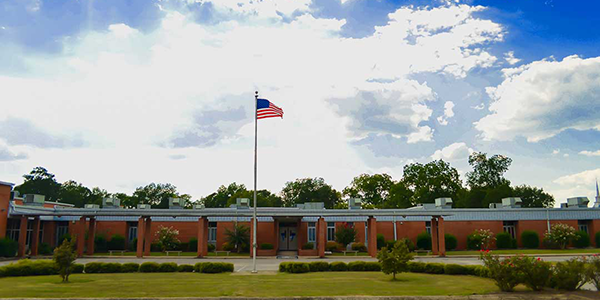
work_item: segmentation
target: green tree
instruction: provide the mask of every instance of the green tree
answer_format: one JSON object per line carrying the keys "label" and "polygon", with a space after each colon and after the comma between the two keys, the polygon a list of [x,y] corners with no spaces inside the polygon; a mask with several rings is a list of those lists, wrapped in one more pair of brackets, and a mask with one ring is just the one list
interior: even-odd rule
{"label": "green tree", "polygon": [[381,265],[382,272],[385,274],[393,274],[393,280],[396,280],[396,273],[408,272],[408,262],[413,259],[413,254],[411,254],[409,248],[406,244],[404,240],[398,240],[394,245],[392,249],[388,249],[387,247],[383,247],[377,254],[377,258]]}
{"label": "green tree", "polygon": [[411,207],[415,204],[412,202],[413,196],[413,192],[408,188],[404,182],[400,181],[394,183],[390,189],[390,193],[387,200],[383,203],[383,208],[407,208]]}
{"label": "green tree", "polygon": [[[223,208],[228,207],[228,203],[231,198],[236,194],[240,193],[247,190],[245,185],[233,182],[227,186],[221,185],[216,192],[209,195],[200,201],[208,208]],[[245,197],[238,197],[241,198],[247,198]]]}
{"label": "green tree", "polygon": [[158,183],[152,183],[142,187],[138,187],[133,194],[131,202],[135,204],[150,204],[154,208],[169,208],[169,198],[174,197],[183,198],[187,203],[192,197],[186,194],[181,195],[177,192],[177,188],[173,185],[168,183],[164,184]]}
{"label": "green tree", "polygon": [[388,199],[391,190],[394,183],[390,175],[386,174],[376,174],[372,175],[366,174],[361,174],[353,179],[350,186],[346,187],[343,191],[343,195],[354,198],[361,198],[366,203],[378,208],[382,208]]}
{"label": "green tree", "polygon": [[28,174],[23,176],[24,180],[23,184],[15,187],[15,190],[22,194],[39,194],[45,196],[46,201],[58,201],[59,199],[61,184],[56,181],[55,175],[48,172],[46,168],[40,167],[36,167]]}
{"label": "green tree", "polygon": [[478,187],[481,188],[494,188],[501,185],[510,184],[508,180],[503,177],[504,173],[508,170],[512,162],[511,158],[501,155],[494,155],[488,158],[486,153],[474,152],[469,157],[469,164],[473,167],[473,171],[466,173],[468,186],[472,188]]}
{"label": "green tree", "polygon": [[326,184],[323,178],[304,178],[302,179],[297,179],[291,182],[287,182],[281,192],[281,194],[284,206],[289,207],[308,202],[323,202],[326,208],[331,208],[335,207],[337,203],[341,202],[341,194],[334,189],[333,189],[331,185]]}
{"label": "green tree", "polygon": [[513,188],[513,195],[516,197],[520,197],[522,201],[522,207],[554,207],[555,200],[553,196],[543,191],[543,189],[529,186],[527,185],[521,185]]}
{"label": "green tree", "polygon": [[442,160],[438,160],[425,164],[415,163],[409,164],[404,167],[404,174],[403,183],[413,192],[412,203],[416,204],[421,203],[433,203],[436,198],[445,197],[450,197],[457,200],[457,196],[462,189],[462,182],[456,169],[450,166],[450,164]]}
{"label": "green tree", "polygon": [[232,231],[226,228],[225,230],[226,240],[229,245],[233,245],[237,252],[239,254],[244,246],[250,245],[250,234],[249,232],[250,228],[246,226],[242,225],[234,224],[234,230]]}
{"label": "green tree", "polygon": [[128,195],[125,193],[115,193],[111,195],[114,197],[120,199],[121,206],[123,206],[125,208],[136,208],[138,203],[137,202],[138,199]]}
{"label": "green tree", "polygon": [[74,243],[68,239],[64,239],[61,245],[54,250],[53,258],[55,262],[59,268],[59,274],[61,277],[63,282],[68,282],[69,275],[71,274],[73,264],[77,257],[74,248]]}
{"label": "green tree", "polygon": [[[257,207],[282,207],[283,203],[281,197],[274,194],[267,190],[257,190]],[[238,198],[245,198],[250,199],[250,206],[254,206],[254,199],[253,190],[242,189],[237,192],[227,200],[227,206],[232,204],[236,204]]]}
{"label": "green tree", "polygon": [[346,248],[348,244],[354,242],[356,237],[357,233],[356,229],[354,227],[347,223],[346,222],[343,226],[339,226],[336,230],[335,235],[335,241],[342,245]]}
{"label": "green tree", "polygon": [[503,198],[511,197],[514,194],[512,189],[507,182],[500,185],[486,189],[486,193],[484,198],[482,202],[482,206],[479,206],[484,208],[489,207],[489,204],[494,203],[501,203]]}
{"label": "green tree", "polygon": [[84,186],[72,180],[70,180],[63,183],[60,187],[60,194],[59,192],[61,202],[72,204],[76,207],[83,207],[89,201],[91,194],[91,190]]}

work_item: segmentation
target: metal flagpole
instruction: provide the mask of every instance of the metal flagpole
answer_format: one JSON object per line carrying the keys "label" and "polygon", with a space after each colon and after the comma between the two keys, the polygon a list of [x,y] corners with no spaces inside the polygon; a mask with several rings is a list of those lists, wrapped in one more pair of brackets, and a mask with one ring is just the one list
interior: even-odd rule
{"label": "metal flagpole", "polygon": [[252,245],[253,253],[252,257],[253,263],[253,268],[252,273],[257,273],[256,264],[257,239],[257,190],[257,111],[258,91],[255,91],[255,136],[254,159],[254,197],[253,220],[253,238]]}

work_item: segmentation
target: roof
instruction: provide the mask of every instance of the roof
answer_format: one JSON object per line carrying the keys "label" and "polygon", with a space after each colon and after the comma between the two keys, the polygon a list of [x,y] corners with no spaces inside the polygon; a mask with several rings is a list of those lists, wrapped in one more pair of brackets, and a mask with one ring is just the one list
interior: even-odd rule
{"label": "roof", "polygon": [[0,185],[8,186],[13,187],[14,185],[15,184],[7,182],[1,181],[0,180]]}

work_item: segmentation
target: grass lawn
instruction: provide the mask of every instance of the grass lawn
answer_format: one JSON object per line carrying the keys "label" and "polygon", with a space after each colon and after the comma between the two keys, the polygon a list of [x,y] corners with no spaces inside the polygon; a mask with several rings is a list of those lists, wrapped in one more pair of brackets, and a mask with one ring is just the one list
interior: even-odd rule
{"label": "grass lawn", "polygon": [[40,298],[109,297],[113,298],[152,297],[207,297],[230,296],[265,297],[314,296],[368,295],[388,296],[393,295],[464,295],[490,293],[499,291],[491,280],[477,277],[452,275],[434,275],[410,273],[399,274],[397,281],[392,281],[391,276],[378,272],[327,272],[323,273],[290,274],[286,273],[265,273],[254,276],[249,273],[219,274],[175,273],[136,273],[114,274],[77,274],[70,276],[70,283],[61,283],[59,276],[10,277],[0,279],[0,297],[11,298]]}
{"label": "grass lawn", "polygon": [[[136,252],[125,252],[121,255],[121,253],[116,253],[112,255],[114,256],[133,256],[132,257],[136,256]],[[182,252],[179,256],[195,257],[197,256],[197,252]],[[250,257],[249,253],[240,253],[230,252],[229,256],[235,256]],[[160,252],[152,252],[151,251],[150,256],[167,256],[166,253]],[[94,253],[93,257],[94,256],[110,256],[109,253]],[[218,256],[219,257],[227,257],[226,253],[220,252]],[[170,252],[169,257],[178,257],[177,253],[171,253]],[[217,256],[215,252],[210,252],[209,251],[208,256]]]}
{"label": "grass lawn", "polygon": [[[517,249],[495,250],[490,251],[495,254],[503,255],[520,254],[532,254],[530,255],[539,254],[584,254],[582,253],[589,254],[600,253],[600,249],[596,248],[591,249],[567,249],[563,250],[553,249]],[[479,255],[479,251],[447,251],[446,255],[450,256],[455,255]]]}

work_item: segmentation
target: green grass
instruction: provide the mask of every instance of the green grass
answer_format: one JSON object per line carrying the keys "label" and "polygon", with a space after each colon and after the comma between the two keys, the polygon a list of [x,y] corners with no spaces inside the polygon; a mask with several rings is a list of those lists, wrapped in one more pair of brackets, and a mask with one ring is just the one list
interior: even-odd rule
{"label": "green grass", "polygon": [[[125,252],[121,255],[121,253],[114,253],[113,256],[132,256],[136,256],[136,252]],[[238,256],[246,257],[250,257],[249,253],[240,253],[230,252],[229,256],[233,256],[240,257]],[[195,257],[197,256],[197,252],[183,252],[179,255],[182,256],[191,257]],[[151,251],[150,256],[167,256],[166,253],[160,252],[152,252]],[[94,256],[110,256],[109,253],[94,253]],[[169,257],[178,257],[177,253],[171,253],[170,252]],[[226,253],[220,252],[218,256],[219,257],[226,257]],[[217,256],[215,252],[210,252],[209,251],[208,256]]]}
{"label": "green grass", "polygon": [[[538,254],[588,254],[600,253],[600,249],[596,248],[592,249],[567,249],[563,250],[555,249],[517,249],[495,250],[490,251],[495,254],[503,255],[518,254],[529,254],[533,255]],[[447,251],[446,255],[450,256],[455,255],[479,255],[479,251]]]}
{"label": "green grass", "polygon": [[465,295],[497,292],[498,290],[491,280],[482,278],[466,276],[430,275],[426,274],[406,273],[400,274],[397,281],[392,281],[391,276],[378,272],[328,272],[324,273],[289,274],[285,273],[264,273],[257,275],[235,273],[230,274],[163,273],[95,274],[77,274],[70,276],[70,283],[61,283],[59,276],[13,277],[0,279],[0,297],[13,298],[40,298],[109,297],[113,298],[124,297],[213,297],[226,296],[267,297],[369,295],[389,296],[394,295]]}

